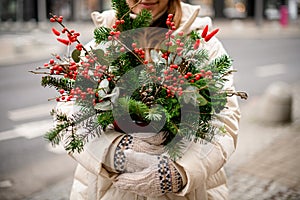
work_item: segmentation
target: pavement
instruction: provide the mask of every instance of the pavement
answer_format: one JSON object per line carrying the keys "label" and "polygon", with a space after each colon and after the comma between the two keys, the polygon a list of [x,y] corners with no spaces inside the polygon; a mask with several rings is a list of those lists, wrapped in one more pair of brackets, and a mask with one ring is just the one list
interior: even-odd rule
{"label": "pavement", "polygon": [[[258,97],[250,97],[249,100],[240,102],[242,117],[240,124],[239,138],[237,149],[225,167],[228,175],[228,184],[230,192],[230,198],[233,200],[246,200],[250,199],[265,200],[271,199],[286,200],[300,200],[300,128],[300,83],[295,83],[291,88],[291,121],[286,123],[274,123],[266,122],[259,117],[258,112],[263,112],[261,109],[261,100],[266,97],[262,96]],[[57,53],[66,51],[66,48],[58,44],[55,47],[55,38],[50,30],[52,25],[44,24],[39,24],[16,25],[5,24],[0,26],[0,43],[2,47],[0,50],[0,67],[33,62],[48,59],[51,53]],[[251,38],[261,39],[272,38],[300,38],[300,20],[292,22],[287,27],[283,27],[276,21],[264,22],[262,26],[257,26],[253,20],[216,21],[214,26],[220,28],[219,38],[226,38],[236,39]],[[50,200],[54,199],[63,200],[67,200],[70,192],[72,181],[72,177],[68,177],[60,182],[28,197],[26,200]],[[72,23],[69,25],[86,37],[81,41],[88,41],[92,36],[93,25],[89,22]]]}

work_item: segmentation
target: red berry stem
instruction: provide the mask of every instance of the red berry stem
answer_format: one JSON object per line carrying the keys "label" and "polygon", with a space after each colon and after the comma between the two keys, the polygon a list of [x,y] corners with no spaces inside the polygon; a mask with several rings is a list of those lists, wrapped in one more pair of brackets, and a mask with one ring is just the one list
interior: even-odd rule
{"label": "red berry stem", "polygon": [[[79,49],[84,50],[84,52],[88,54],[96,63],[100,65],[99,61],[87,50],[77,38],[78,34],[71,31],[64,25],[62,21],[62,17],[58,17],[55,15],[51,13],[48,14],[51,16],[50,21],[52,22],[56,22],[60,24],[63,28],[63,32],[67,32],[68,34],[68,39],[69,37],[68,45],[71,42],[76,42],[81,45],[77,46],[78,51]],[[66,45],[67,45],[67,41],[64,40],[66,39],[58,38],[56,39],[61,42]],[[108,75],[104,71],[105,75]]]}

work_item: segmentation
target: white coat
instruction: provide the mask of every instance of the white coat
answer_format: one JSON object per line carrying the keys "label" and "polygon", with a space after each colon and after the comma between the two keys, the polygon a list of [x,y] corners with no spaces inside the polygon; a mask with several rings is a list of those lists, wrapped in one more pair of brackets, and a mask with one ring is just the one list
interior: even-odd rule
{"label": "white coat", "polygon": [[[84,151],[79,154],[77,153],[71,155],[78,163],[74,178],[70,199],[75,200],[135,200],[140,199],[155,200],[199,200],[214,199],[219,200],[228,199],[228,190],[226,184],[226,177],[223,166],[236,149],[240,113],[238,103],[236,97],[229,97],[227,105],[228,109],[224,109],[221,114],[220,120],[224,123],[227,133],[219,137],[215,142],[207,144],[197,143],[192,142],[181,158],[175,162],[182,167],[186,175],[186,184],[180,192],[176,193],[169,193],[157,198],[150,198],[142,197],[136,194],[119,190],[113,186],[112,180],[116,175],[108,171],[104,166],[108,151],[111,144],[121,134],[116,132],[110,131],[91,141],[86,145]],[[210,18],[201,18],[197,17],[200,7],[182,3],[183,14],[180,28],[186,32],[193,30],[202,30],[206,24],[212,25]],[[111,27],[114,23],[114,11],[106,11],[102,13],[92,12],[92,18],[96,26],[104,26]],[[217,38],[213,37],[206,45],[209,50],[209,58],[213,59],[227,53]],[[58,104],[58,109],[68,113],[72,112],[72,104],[70,103],[62,103]],[[233,81],[231,75],[225,89],[233,89]]]}

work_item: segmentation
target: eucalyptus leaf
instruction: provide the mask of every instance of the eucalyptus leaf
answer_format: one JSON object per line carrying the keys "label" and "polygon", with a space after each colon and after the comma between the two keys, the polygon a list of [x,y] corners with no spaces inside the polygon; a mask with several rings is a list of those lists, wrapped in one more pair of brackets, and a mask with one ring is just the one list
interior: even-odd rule
{"label": "eucalyptus leaf", "polygon": [[112,105],[110,101],[103,101],[101,102],[96,104],[94,108],[97,110],[105,111],[110,110],[112,110]]}
{"label": "eucalyptus leaf", "polygon": [[183,99],[185,103],[191,103],[195,106],[203,106],[207,104],[209,102],[200,94],[199,93],[199,92],[196,87],[192,86],[191,86],[187,87],[187,88],[183,94]]}
{"label": "eucalyptus leaf", "polygon": [[105,54],[103,50],[101,49],[97,49],[93,50],[93,52],[96,56],[99,62],[103,65],[109,65],[109,63],[107,59],[106,61],[104,54]]}
{"label": "eucalyptus leaf", "polygon": [[107,79],[103,79],[100,83],[98,88],[108,88],[109,86],[109,81]]}
{"label": "eucalyptus leaf", "polygon": [[115,87],[112,92],[113,95],[111,97],[111,101],[112,103],[116,103],[117,100],[119,96],[120,92],[120,91],[119,87]]}
{"label": "eucalyptus leaf", "polygon": [[160,54],[155,50],[151,50],[150,52],[152,61],[155,63],[158,63],[160,61],[161,55],[162,54]]}
{"label": "eucalyptus leaf", "polygon": [[208,102],[202,95],[198,94],[197,97],[197,99],[199,106],[203,106],[207,104]]}
{"label": "eucalyptus leaf", "polygon": [[75,49],[72,53],[71,55],[73,60],[74,60],[74,62],[78,63],[80,60],[80,56],[81,52],[77,49]]}
{"label": "eucalyptus leaf", "polygon": [[196,99],[195,94],[198,92],[196,87],[190,86],[188,86],[184,91],[182,97],[183,95],[183,99],[186,104],[191,102],[191,100]]}
{"label": "eucalyptus leaf", "polygon": [[104,51],[101,49],[96,49],[94,50],[93,51],[93,52],[96,56],[98,58],[103,58],[104,56]]}
{"label": "eucalyptus leaf", "polygon": [[103,97],[102,98],[106,96],[108,92],[109,88],[109,81],[106,79],[105,79],[101,81],[98,88],[99,89],[98,93],[99,97]]}

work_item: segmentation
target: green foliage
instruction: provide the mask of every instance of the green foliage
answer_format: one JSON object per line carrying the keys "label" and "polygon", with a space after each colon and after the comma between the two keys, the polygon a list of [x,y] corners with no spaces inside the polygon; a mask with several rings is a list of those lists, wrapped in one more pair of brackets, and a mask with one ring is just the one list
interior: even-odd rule
{"label": "green foliage", "polygon": [[150,26],[152,20],[152,16],[150,12],[149,11],[145,9],[146,10],[142,10],[133,21],[132,24],[132,28],[135,29],[139,28],[146,27]]}
{"label": "green foliage", "polygon": [[[116,68],[118,69],[114,71],[114,75],[118,76],[122,76],[123,75],[132,69],[140,64],[140,62],[135,55],[131,52],[127,52],[120,55],[119,56],[119,57],[112,61],[112,66],[119,66]],[[130,82],[129,80],[128,82]]]}
{"label": "green foliage", "polygon": [[58,90],[60,89],[64,89],[65,91],[69,91],[74,87],[75,81],[70,79],[59,77],[48,76],[44,76],[43,78],[42,76],[41,85],[44,87],[54,87]]}
{"label": "green foliage", "polygon": [[60,143],[61,139],[62,138],[61,133],[66,130],[70,125],[71,127],[71,124],[67,122],[62,123],[64,124],[57,124],[56,127],[50,130],[46,133],[44,137],[50,142],[54,145],[58,145]]}
{"label": "green foliage", "polygon": [[178,135],[176,137],[172,138],[172,140],[168,143],[165,145],[165,149],[169,156],[170,156],[171,160],[175,161],[179,158],[182,157],[184,150],[186,147],[184,143],[183,137]]}
{"label": "green foliage", "polygon": [[95,41],[98,45],[99,44],[104,41],[106,41],[108,37],[110,34],[111,30],[110,28],[102,27],[97,27],[94,31],[94,35]]}
{"label": "green foliage", "polygon": [[110,112],[102,112],[97,115],[97,120],[99,124],[102,128],[103,130],[107,130],[106,129],[108,125],[113,123],[114,119],[112,112],[113,111],[108,111]]}
{"label": "green foliage", "polygon": [[[44,136],[54,145],[58,144],[64,139],[66,151],[82,151],[84,145],[90,138],[99,136],[111,124],[124,122],[124,116],[129,114],[133,123],[151,124],[156,131],[155,122],[166,121],[161,131],[166,132],[165,148],[172,159],[180,158],[185,147],[185,140],[196,141],[202,140],[211,141],[215,135],[224,129],[217,130],[210,122],[218,112],[225,108],[227,101],[227,93],[223,90],[227,75],[231,73],[230,67],[233,61],[226,54],[210,62],[208,51],[200,47],[196,49],[195,42],[205,42],[198,32],[192,31],[189,35],[170,37],[161,43],[161,52],[156,54],[152,52],[153,63],[150,59],[146,63],[140,51],[132,50],[132,42],[136,43],[137,48],[143,47],[141,39],[147,38],[147,42],[152,40],[159,45],[158,38],[149,38],[153,35],[138,28],[149,27],[152,19],[151,13],[147,10],[141,11],[134,19],[130,18],[130,9],[125,0],[112,0],[112,6],[116,13],[116,19],[123,21],[116,28],[100,27],[94,30],[95,41],[101,48],[86,52],[90,57],[82,57],[80,51],[76,50],[72,53],[73,60],[79,64],[75,67],[80,68],[76,81],[67,78],[48,76],[42,78],[42,85],[70,91],[75,88],[82,91],[74,94],[80,96],[84,92],[84,98],[79,98],[75,105],[81,107],[80,111],[69,117],[61,113],[53,113],[59,123]],[[121,31],[121,34],[108,39],[112,31]],[[89,60],[80,66],[81,61],[85,59]],[[91,57],[97,57],[97,60],[90,61]],[[85,131],[76,131],[80,127]],[[132,39],[132,34],[137,37]],[[171,65],[177,65],[173,69]],[[195,77],[201,75],[200,79]],[[176,43],[177,39],[181,41]]]}
{"label": "green foliage", "polygon": [[191,39],[195,41],[196,39],[200,39],[201,38],[200,34],[196,31],[192,30],[194,31],[191,31],[190,36]]}
{"label": "green foliage", "polygon": [[133,116],[134,120],[139,121],[144,121],[145,117],[149,111],[149,110],[148,106],[140,101],[130,98],[128,96],[126,97],[120,98],[119,97],[118,102],[115,108],[115,113],[120,114],[120,116],[117,115],[118,119],[120,117],[122,117],[123,113],[128,113]]}
{"label": "green foliage", "polygon": [[66,142],[66,146],[65,147],[66,151],[71,152],[76,152],[80,153],[83,149],[84,145],[83,139],[78,135],[74,134],[72,134],[67,138]]}
{"label": "green foliage", "polygon": [[71,56],[74,61],[74,62],[78,63],[80,60],[80,56],[81,52],[77,49],[76,49],[72,52]]}
{"label": "green foliage", "polygon": [[208,69],[212,71],[215,75],[219,75],[218,79],[219,78],[220,78],[227,74],[227,73],[229,69],[232,65],[232,59],[227,55],[222,55],[211,62],[205,69]]}
{"label": "green foliage", "polygon": [[66,114],[57,112],[53,110],[52,109],[51,114],[51,115],[55,116],[57,122],[55,127],[47,132],[44,137],[50,142],[53,146],[58,145],[65,136],[68,137],[68,142],[66,142],[65,146],[70,150],[73,152],[76,151],[80,152],[84,146],[80,145],[71,147],[73,145],[72,144],[76,143],[78,144],[79,143],[74,141],[78,139],[74,136],[75,134],[75,125],[74,121],[66,116]]}
{"label": "green foliage", "polygon": [[126,0],[112,0],[112,7],[116,12],[116,18],[119,19],[123,19],[125,23],[118,26],[118,30],[123,31],[129,30],[132,29],[132,24],[130,18],[130,9],[127,3],[126,4]]}

